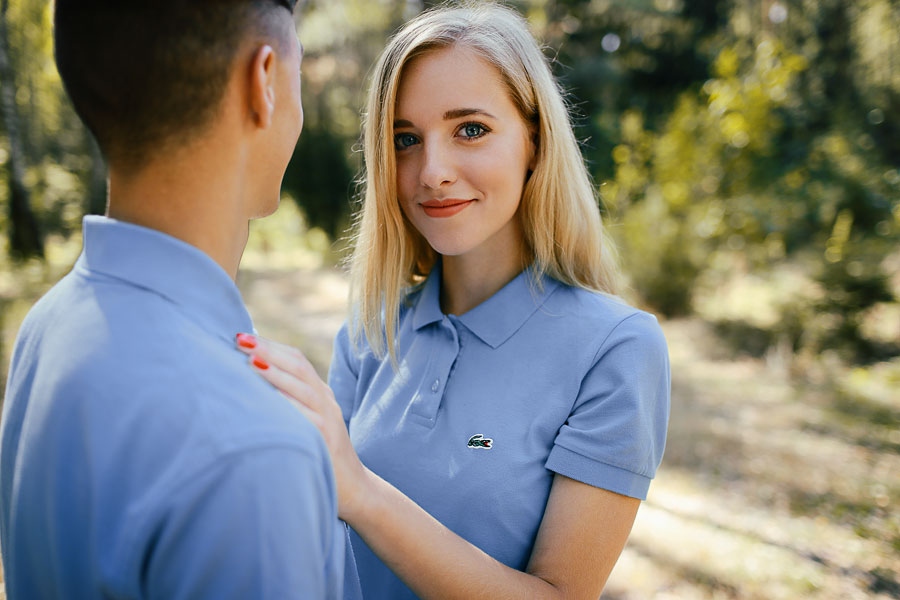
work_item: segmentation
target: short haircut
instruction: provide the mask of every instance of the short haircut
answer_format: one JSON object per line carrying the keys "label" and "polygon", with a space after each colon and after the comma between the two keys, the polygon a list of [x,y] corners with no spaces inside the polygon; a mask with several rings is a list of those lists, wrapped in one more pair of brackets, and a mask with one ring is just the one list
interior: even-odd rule
{"label": "short haircut", "polygon": [[156,153],[163,152],[197,135],[212,122],[220,107],[235,58],[249,40],[281,46],[296,30],[286,28],[296,0],[56,0],[54,12],[55,59],[62,81],[76,111],[94,136],[108,161],[123,169],[137,169]]}

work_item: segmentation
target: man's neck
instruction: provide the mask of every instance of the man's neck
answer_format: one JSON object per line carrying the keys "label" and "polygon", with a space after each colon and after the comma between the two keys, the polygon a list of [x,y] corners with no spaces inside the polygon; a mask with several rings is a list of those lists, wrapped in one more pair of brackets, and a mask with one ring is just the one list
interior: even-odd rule
{"label": "man's neck", "polygon": [[231,277],[235,279],[248,234],[248,221],[243,204],[240,183],[229,178],[227,169],[215,168],[197,161],[168,161],[142,169],[139,173],[124,175],[110,168],[110,194],[108,216],[160,231],[192,245],[204,252],[222,267]]}

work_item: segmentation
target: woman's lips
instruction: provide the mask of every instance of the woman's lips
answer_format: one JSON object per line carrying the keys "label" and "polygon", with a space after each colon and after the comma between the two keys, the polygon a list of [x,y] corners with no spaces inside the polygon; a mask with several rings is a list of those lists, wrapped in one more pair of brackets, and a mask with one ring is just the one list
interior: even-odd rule
{"label": "woman's lips", "polygon": [[441,218],[445,218],[453,216],[457,214],[474,202],[474,199],[446,199],[444,200],[430,200],[420,203],[425,213],[430,217]]}

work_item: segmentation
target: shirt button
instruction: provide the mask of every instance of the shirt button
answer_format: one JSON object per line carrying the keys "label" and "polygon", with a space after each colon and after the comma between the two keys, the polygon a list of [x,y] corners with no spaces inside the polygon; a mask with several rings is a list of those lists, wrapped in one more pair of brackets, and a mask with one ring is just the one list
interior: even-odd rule
{"label": "shirt button", "polygon": [[431,389],[432,393],[436,393],[439,389],[440,385],[440,380],[436,378],[432,384]]}

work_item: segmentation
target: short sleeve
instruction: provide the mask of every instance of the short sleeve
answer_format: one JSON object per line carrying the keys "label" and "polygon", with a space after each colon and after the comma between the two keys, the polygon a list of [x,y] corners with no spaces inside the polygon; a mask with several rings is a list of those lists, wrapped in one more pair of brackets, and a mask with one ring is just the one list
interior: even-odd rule
{"label": "short sleeve", "polygon": [[594,486],[643,500],[661,461],[666,439],[670,401],[670,370],[667,346],[661,328],[653,316],[644,312],[636,312],[619,323],[602,343],[580,386],[579,393],[569,417],[558,433],[546,465],[549,470]]}
{"label": "short sleeve", "polygon": [[349,421],[352,414],[357,392],[359,372],[358,360],[354,355],[353,348],[346,321],[336,335],[333,347],[333,353],[328,374],[328,382],[341,409],[345,424],[349,425]]}
{"label": "short sleeve", "polygon": [[155,538],[145,559],[143,597],[162,600],[252,598],[263,599],[340,598],[344,574],[345,534],[337,519],[335,488],[325,457],[292,447],[271,447],[245,451],[222,457],[219,462],[172,492],[166,513],[159,521]]}

